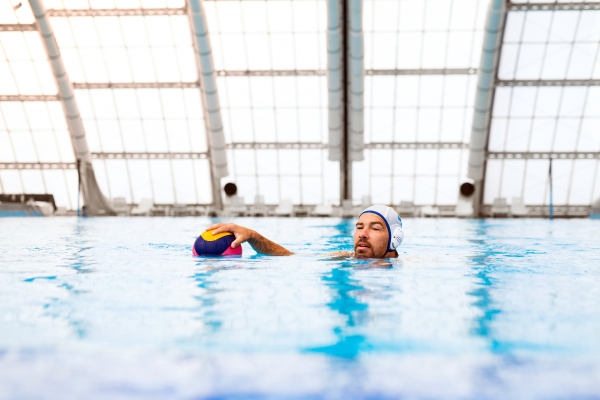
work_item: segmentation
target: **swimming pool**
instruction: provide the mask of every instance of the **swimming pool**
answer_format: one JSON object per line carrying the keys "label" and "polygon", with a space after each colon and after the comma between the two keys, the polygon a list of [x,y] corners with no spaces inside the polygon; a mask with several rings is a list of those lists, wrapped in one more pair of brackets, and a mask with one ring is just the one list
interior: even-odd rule
{"label": "swimming pool", "polygon": [[588,220],[504,220],[404,219],[406,237],[398,260],[377,263],[324,255],[327,251],[350,250],[353,220],[327,219],[234,219],[238,222],[303,255],[286,258],[256,256],[246,243],[242,259],[205,259],[193,257],[190,250],[196,236],[216,218],[4,218],[0,220],[0,399],[201,399],[206,398],[343,399],[595,399],[600,398],[600,222]]}

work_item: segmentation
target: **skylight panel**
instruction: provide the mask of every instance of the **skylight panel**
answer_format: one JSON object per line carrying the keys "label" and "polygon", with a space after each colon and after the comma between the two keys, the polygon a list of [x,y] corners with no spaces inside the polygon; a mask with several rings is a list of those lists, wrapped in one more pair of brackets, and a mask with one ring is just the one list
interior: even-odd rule
{"label": "skylight panel", "polygon": [[4,170],[0,170],[0,179],[2,183],[2,187],[5,193],[23,193],[23,189],[22,180],[21,176],[18,170],[10,169],[6,169]]}
{"label": "skylight panel", "polygon": [[154,199],[155,203],[164,204],[175,204],[175,190],[173,184],[173,172],[169,160],[149,160],[153,186],[157,189],[154,190]]}
{"label": "skylight panel", "polygon": [[31,132],[27,131],[11,131],[10,135],[11,139],[12,147],[14,149],[15,157],[16,161],[21,162],[38,162],[39,158],[36,152],[36,150]]}
{"label": "skylight panel", "polygon": [[[283,149],[279,151],[278,157],[279,167],[279,175],[300,175],[300,155],[298,151],[293,149]],[[258,153],[260,157],[260,153]]]}
{"label": "skylight panel", "polygon": [[[468,150],[464,149],[372,149],[365,153],[365,160],[362,168],[353,170],[353,198],[358,199],[365,195],[371,195],[373,203],[398,204],[402,201],[408,201],[420,205],[428,204],[445,205],[456,204],[457,188],[460,182],[464,177]],[[391,174],[383,171],[392,171]]]}
{"label": "skylight panel", "polygon": [[152,180],[150,174],[150,167],[147,160],[128,160],[128,170],[130,178],[130,183],[133,194],[133,203],[139,204],[143,198],[151,199],[154,197]]}
{"label": "skylight panel", "polygon": [[365,142],[439,142],[460,142],[469,143],[473,98],[476,82],[476,75],[412,75],[378,76],[366,76],[365,95]]}
{"label": "skylight panel", "polygon": [[600,76],[600,71],[597,53],[600,30],[597,23],[600,17],[600,11],[594,10],[552,10],[547,11],[512,11],[508,13],[507,25],[499,73],[500,79],[583,79],[596,78]]}
{"label": "skylight panel", "polygon": [[231,77],[218,77],[221,104],[226,127],[226,135],[230,132],[231,137],[226,140],[237,142],[249,142],[256,141],[269,142],[276,141],[289,142],[293,141],[320,142],[326,139],[326,118],[320,115],[326,104],[323,93],[325,88],[324,77],[312,76],[242,77]]}
{"label": "skylight panel", "polygon": [[29,95],[42,94],[56,94],[56,87],[46,59],[46,56],[42,46],[37,32],[26,31],[28,32],[0,32],[0,67],[3,71],[1,79],[4,83],[0,88],[0,94],[25,94]]}
{"label": "skylight panel", "polygon": [[307,69],[312,70],[325,69],[326,53],[325,34],[323,24],[325,24],[325,8],[317,1],[305,1],[296,3],[288,1],[260,2],[222,2],[217,1],[205,3],[212,44],[215,56],[215,66],[217,70],[284,70]]}
{"label": "skylight panel", "polygon": [[0,2],[0,24],[30,24],[34,22],[34,17],[29,6],[23,4],[23,2],[18,0],[7,0]]}
{"label": "skylight panel", "polygon": [[46,193],[47,191],[44,182],[41,170],[22,170],[21,173],[21,177],[23,184],[24,193]]}
{"label": "skylight panel", "polygon": [[[52,17],[53,22],[57,27],[57,40],[63,54],[64,61],[72,81],[77,82],[185,82],[193,82],[197,80],[197,73],[190,38],[189,26],[186,16],[174,16],[72,17]],[[173,29],[174,25],[186,27],[187,33],[180,27]]]}
{"label": "skylight panel", "polygon": [[195,160],[187,159],[185,160],[172,160],[173,176],[173,182],[177,200],[177,203],[182,204],[194,204],[198,203],[195,181],[195,174],[193,162]]}
{"label": "skylight panel", "polygon": [[77,199],[78,191],[77,192],[78,181],[77,170],[42,170],[43,180],[45,183],[46,193],[51,193],[53,196],[57,207],[65,207],[69,209],[77,209]]}
{"label": "skylight panel", "polygon": [[369,0],[364,2],[365,60],[365,68],[370,69],[390,69],[399,68],[409,69],[478,68],[487,0],[439,1],[429,1],[425,2],[406,0],[395,2],[384,0]]}

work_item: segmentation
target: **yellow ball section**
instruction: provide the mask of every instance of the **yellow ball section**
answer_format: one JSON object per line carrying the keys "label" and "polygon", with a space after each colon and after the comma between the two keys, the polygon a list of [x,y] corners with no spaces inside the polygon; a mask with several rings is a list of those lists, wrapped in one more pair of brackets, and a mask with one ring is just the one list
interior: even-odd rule
{"label": "yellow ball section", "polygon": [[212,232],[215,230],[209,230],[211,231],[206,231],[201,234],[201,237],[206,241],[214,241],[220,238],[228,235],[232,235],[232,233],[228,232],[224,232],[213,236]]}

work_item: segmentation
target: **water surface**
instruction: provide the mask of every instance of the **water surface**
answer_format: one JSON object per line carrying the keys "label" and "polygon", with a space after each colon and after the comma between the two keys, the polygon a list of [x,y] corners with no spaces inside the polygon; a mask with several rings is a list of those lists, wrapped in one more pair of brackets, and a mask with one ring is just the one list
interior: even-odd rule
{"label": "water surface", "polygon": [[0,223],[0,399],[215,399],[219,398],[328,399],[600,399],[600,222],[588,220],[504,220],[404,219],[406,238],[396,259],[379,262],[327,255],[329,251],[352,250],[353,220],[242,218],[236,220],[301,255],[282,258],[258,255],[245,243],[242,258],[200,258],[191,256],[191,245],[205,227],[219,220],[203,218],[1,218]]}

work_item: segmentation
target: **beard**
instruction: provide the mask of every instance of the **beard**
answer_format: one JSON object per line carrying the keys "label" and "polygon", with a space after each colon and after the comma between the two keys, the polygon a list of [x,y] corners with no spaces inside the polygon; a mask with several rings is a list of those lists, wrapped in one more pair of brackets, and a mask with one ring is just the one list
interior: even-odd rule
{"label": "beard", "polygon": [[[356,243],[354,247],[355,255],[360,256],[366,256],[370,252],[372,257],[374,255],[373,251],[372,246],[368,241],[361,240]],[[359,247],[360,244],[364,244],[365,245],[369,247]]]}

